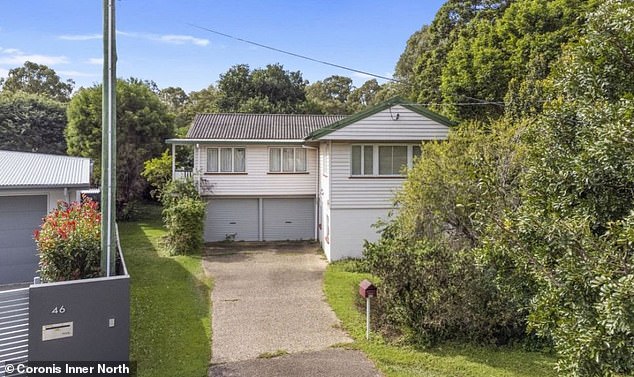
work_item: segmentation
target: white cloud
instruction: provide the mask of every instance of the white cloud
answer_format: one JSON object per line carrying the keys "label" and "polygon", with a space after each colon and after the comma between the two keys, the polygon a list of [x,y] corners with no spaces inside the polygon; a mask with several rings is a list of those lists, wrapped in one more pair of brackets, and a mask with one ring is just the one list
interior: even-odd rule
{"label": "white cloud", "polygon": [[70,62],[66,56],[52,56],[36,54],[20,54],[6,54],[6,56],[0,55],[0,64],[9,65],[22,65],[24,62],[29,61],[39,64],[46,65],[53,65],[66,64]]}
{"label": "white cloud", "polygon": [[210,43],[208,39],[198,38],[188,35],[167,34],[163,35],[147,33],[129,32],[117,30],[117,35],[133,38],[142,39],[158,42],[170,44],[175,44],[179,45],[190,44],[203,47],[208,45]]}
{"label": "white cloud", "polygon": [[7,77],[9,72],[8,70],[1,68],[0,69],[0,77]]}
{"label": "white cloud", "polygon": [[102,39],[102,35],[100,34],[81,34],[77,35],[61,35],[57,38],[64,40],[73,41],[80,41],[97,40]]}
{"label": "white cloud", "polygon": [[97,77],[100,75],[97,73],[93,73],[76,71],[70,70],[72,71],[57,71],[57,73],[64,76],[73,77]]}
{"label": "white cloud", "polygon": [[87,64],[96,65],[102,65],[103,63],[103,58],[99,57],[101,58],[92,58],[88,59]]}
{"label": "white cloud", "polygon": [[209,40],[205,39],[197,38],[192,36],[186,35],[162,35],[159,40],[163,42],[177,44],[182,44],[191,43],[198,46],[205,46],[209,44]]}
{"label": "white cloud", "polygon": [[65,56],[57,56],[37,54],[28,54],[18,49],[12,48],[4,48],[0,47],[0,64],[5,65],[13,65],[11,66],[21,65],[27,61],[30,61],[38,64],[49,65],[57,65],[69,63],[69,59]]}

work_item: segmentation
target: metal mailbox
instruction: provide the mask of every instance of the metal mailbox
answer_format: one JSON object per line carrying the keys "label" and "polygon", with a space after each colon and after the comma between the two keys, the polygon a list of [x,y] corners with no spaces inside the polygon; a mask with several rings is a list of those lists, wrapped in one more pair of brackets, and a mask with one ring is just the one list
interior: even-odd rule
{"label": "metal mailbox", "polygon": [[372,297],[376,297],[377,293],[377,287],[371,283],[371,282],[366,279],[365,279],[359,283],[359,294],[366,299]]}

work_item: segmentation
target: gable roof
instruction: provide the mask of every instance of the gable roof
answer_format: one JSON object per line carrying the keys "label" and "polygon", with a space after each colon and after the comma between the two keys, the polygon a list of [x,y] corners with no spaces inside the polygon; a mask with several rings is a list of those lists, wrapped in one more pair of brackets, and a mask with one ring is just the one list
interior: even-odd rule
{"label": "gable roof", "polygon": [[201,140],[211,139],[216,140],[251,140],[255,141],[262,140],[292,140],[301,141],[314,131],[346,118],[342,115],[318,115],[296,114],[257,114],[235,113],[221,113],[219,114],[197,114],[187,134],[186,139]]}
{"label": "gable roof", "polygon": [[91,162],[89,158],[75,157],[0,150],[0,189],[17,188],[64,187],[90,187]]}
{"label": "gable roof", "polygon": [[414,112],[437,122],[448,127],[456,126],[456,123],[441,115],[431,111],[420,105],[412,103],[400,97],[394,97],[390,99],[340,120],[333,123],[323,128],[311,132],[305,139],[308,140],[317,140],[335,131],[357,122],[396,105],[402,106]]}

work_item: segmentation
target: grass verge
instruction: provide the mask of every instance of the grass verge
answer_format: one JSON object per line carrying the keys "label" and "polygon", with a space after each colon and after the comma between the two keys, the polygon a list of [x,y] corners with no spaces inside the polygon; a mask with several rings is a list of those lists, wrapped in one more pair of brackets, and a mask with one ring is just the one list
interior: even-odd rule
{"label": "grass verge", "polygon": [[158,377],[166,376],[199,377],[207,376],[207,370],[210,358],[211,348],[210,291],[212,282],[203,275],[201,256],[178,256],[172,257],[162,254],[159,247],[160,239],[165,232],[161,219],[159,206],[144,206],[139,221],[119,223],[122,246],[131,278],[131,325],[130,356],[132,360],[137,362],[139,377],[147,376]]}
{"label": "grass verge", "polygon": [[374,334],[369,341],[365,341],[365,313],[360,313],[355,306],[355,297],[358,293],[358,283],[364,279],[372,279],[370,275],[353,272],[354,263],[349,261],[330,263],[325,274],[324,289],[328,302],[342,322],[343,327],[355,341],[343,347],[362,350],[387,377],[419,376],[432,377],[529,377],[537,376],[544,377],[557,376],[554,370],[555,358],[540,353],[528,352],[514,348],[499,348],[479,347],[468,345],[447,345],[426,350],[420,350],[413,347],[388,344],[378,335]]}

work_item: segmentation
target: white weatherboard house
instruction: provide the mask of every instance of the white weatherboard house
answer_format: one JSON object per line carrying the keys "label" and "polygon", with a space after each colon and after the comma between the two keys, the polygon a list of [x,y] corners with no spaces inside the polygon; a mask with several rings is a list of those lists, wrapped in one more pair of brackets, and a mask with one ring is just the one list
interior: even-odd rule
{"label": "white weatherboard house", "polygon": [[167,140],[172,146],[189,144],[194,146],[194,179],[202,196],[208,201],[205,228],[205,241],[241,240],[256,241],[318,239],[329,261],[362,255],[363,240],[374,241],[379,237],[372,225],[385,216],[393,206],[394,193],[400,189],[404,180],[403,167],[411,167],[414,158],[421,154],[421,142],[446,139],[451,121],[418,105],[396,98],[350,116],[257,114],[198,114],[185,138]]}
{"label": "white weatherboard house", "polygon": [[59,200],[72,201],[80,199],[80,191],[90,187],[91,160],[86,158],[8,151],[0,150],[0,284],[32,282],[38,267],[38,259],[33,234],[49,211],[55,208]]}

